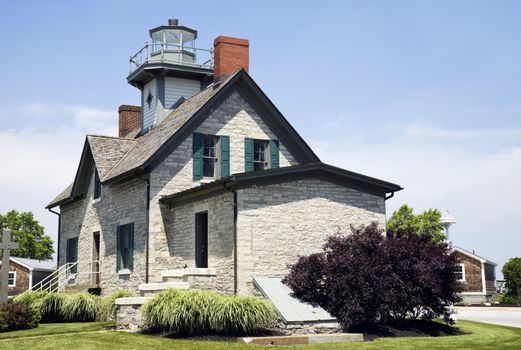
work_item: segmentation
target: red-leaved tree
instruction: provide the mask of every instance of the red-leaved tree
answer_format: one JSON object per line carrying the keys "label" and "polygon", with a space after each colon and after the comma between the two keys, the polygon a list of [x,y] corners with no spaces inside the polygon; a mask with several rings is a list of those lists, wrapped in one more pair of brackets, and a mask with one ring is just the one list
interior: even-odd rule
{"label": "red-leaved tree", "polygon": [[283,281],[293,290],[296,297],[304,301],[319,305],[339,320],[346,329],[356,326],[407,318],[420,318],[429,320],[435,317],[442,317],[448,321],[450,314],[449,305],[460,300],[458,294],[462,289],[453,272],[458,260],[450,254],[449,247],[445,244],[438,244],[426,237],[413,235],[401,238],[385,237],[383,231],[374,223],[365,227],[351,228],[352,234],[346,236],[336,235],[329,238],[324,246],[323,252],[300,258]]}

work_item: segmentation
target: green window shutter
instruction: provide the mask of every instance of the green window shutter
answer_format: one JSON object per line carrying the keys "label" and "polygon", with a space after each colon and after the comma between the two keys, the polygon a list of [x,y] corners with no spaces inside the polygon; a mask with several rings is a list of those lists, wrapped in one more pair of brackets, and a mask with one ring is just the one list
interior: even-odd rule
{"label": "green window shutter", "polygon": [[220,158],[221,170],[220,168],[221,174],[221,178],[224,177],[230,176],[230,143],[229,136],[220,136],[220,144],[221,154]]}
{"label": "green window shutter", "polygon": [[129,248],[128,267],[131,272],[133,269],[133,262],[134,242],[134,223],[130,223],[129,225],[128,232],[128,244]]}
{"label": "green window shutter", "polygon": [[121,258],[120,239],[121,231],[121,226],[118,226],[117,229],[117,235],[116,253],[116,271],[118,271],[120,270],[121,262]]}
{"label": "green window shutter", "polygon": [[[77,236],[75,239],[74,237],[74,261],[72,262],[76,263],[78,262],[78,243],[79,241]],[[73,265],[72,273],[77,273],[78,267],[77,263],[74,267]]]}
{"label": "green window shutter", "polygon": [[203,178],[203,143],[204,137],[202,134],[194,133],[193,136],[193,179],[198,180]]}
{"label": "green window shutter", "polygon": [[254,171],[253,159],[253,155],[254,149],[253,151],[254,145],[254,140],[250,138],[245,138],[245,172],[250,172]]}
{"label": "green window shutter", "polygon": [[[66,242],[66,258],[65,262],[66,264],[70,262],[70,239],[67,239]],[[71,272],[73,271],[68,271],[69,269],[67,266],[67,272]]]}
{"label": "green window shutter", "polygon": [[271,169],[279,168],[279,141],[277,140],[270,140],[269,148],[270,150],[270,159]]}

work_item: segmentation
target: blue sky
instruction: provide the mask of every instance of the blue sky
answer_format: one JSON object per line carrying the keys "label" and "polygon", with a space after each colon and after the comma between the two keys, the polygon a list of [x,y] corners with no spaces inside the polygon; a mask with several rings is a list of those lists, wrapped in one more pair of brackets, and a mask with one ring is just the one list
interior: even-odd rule
{"label": "blue sky", "polygon": [[222,34],[250,39],[250,74],[325,162],[398,183],[406,188],[388,202],[388,213],[407,202],[418,211],[432,207],[450,211],[458,222],[451,232],[454,243],[503,265],[509,257],[521,255],[521,230],[517,224],[521,208],[521,24],[521,1],[327,1],[308,3],[301,1],[209,1],[187,2],[159,1],[104,1],[82,2],[58,1],[15,1],[3,3],[0,15],[2,84],[0,97],[2,129],[0,133],[0,162],[10,167],[2,170],[0,212],[13,208],[33,211],[53,236],[56,229],[56,217],[42,209],[51,198],[72,180],[86,133],[115,134],[119,104],[139,104],[139,92],[126,83],[129,55],[135,53],[148,38],[148,29],[163,24],[173,15],[199,31],[198,47],[210,47],[215,37]]}

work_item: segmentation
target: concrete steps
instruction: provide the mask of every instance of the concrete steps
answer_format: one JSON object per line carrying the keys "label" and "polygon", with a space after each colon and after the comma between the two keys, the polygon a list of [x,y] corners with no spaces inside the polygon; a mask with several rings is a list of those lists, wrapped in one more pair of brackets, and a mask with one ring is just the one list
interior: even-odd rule
{"label": "concrete steps", "polygon": [[184,282],[180,281],[181,282],[163,282],[143,284],[139,285],[138,289],[140,292],[142,297],[147,297],[152,296],[156,293],[164,290],[173,288],[178,289],[189,289],[189,285],[188,282]]}

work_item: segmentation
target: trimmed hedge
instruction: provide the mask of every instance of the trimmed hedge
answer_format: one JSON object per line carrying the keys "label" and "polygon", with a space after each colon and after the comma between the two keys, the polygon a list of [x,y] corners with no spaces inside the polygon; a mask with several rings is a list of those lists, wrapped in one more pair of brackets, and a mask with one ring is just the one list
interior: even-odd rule
{"label": "trimmed hedge", "polygon": [[24,305],[11,302],[0,306],[0,332],[3,332],[19,330],[35,328],[37,327],[40,321],[40,316],[38,311],[32,309]]}
{"label": "trimmed hedge", "polygon": [[276,320],[276,314],[273,307],[268,301],[259,298],[222,295],[217,293],[205,291],[187,291],[170,289],[157,294],[141,308],[142,314],[146,326],[150,331],[183,334],[205,334],[213,332],[218,332],[232,334],[255,334],[271,326]]}

